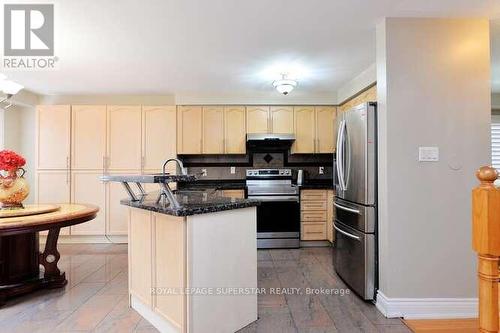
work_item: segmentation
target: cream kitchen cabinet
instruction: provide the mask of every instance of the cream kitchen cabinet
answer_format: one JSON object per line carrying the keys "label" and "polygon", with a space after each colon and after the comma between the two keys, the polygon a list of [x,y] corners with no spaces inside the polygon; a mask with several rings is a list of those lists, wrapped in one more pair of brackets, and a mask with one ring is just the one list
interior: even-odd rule
{"label": "cream kitchen cabinet", "polygon": [[335,234],[333,226],[333,222],[335,218],[334,201],[334,191],[332,190],[328,190],[327,193],[327,221],[326,225],[327,229],[327,239],[331,242],[335,241],[334,240],[334,236]]}
{"label": "cream kitchen cabinet", "polygon": [[301,240],[305,241],[320,240],[327,240],[327,219],[328,213],[327,194],[327,190],[301,190],[300,196],[301,206]]}
{"label": "cream kitchen cabinet", "polygon": [[175,106],[142,106],[142,171],[146,173],[153,172],[159,172],[164,161],[169,158],[175,158],[177,149],[176,140],[177,140],[176,129],[176,124],[177,112]]}
{"label": "cream kitchen cabinet", "polygon": [[269,118],[269,114],[270,108],[267,106],[246,106],[247,120],[247,133],[268,133],[270,130]]}
{"label": "cream kitchen cabinet", "polygon": [[245,106],[229,106],[224,108],[224,141],[225,145],[224,150],[226,154],[246,154],[246,127]]}
{"label": "cream kitchen cabinet", "polygon": [[37,130],[36,139],[36,143],[37,147],[36,152],[36,168],[49,170],[54,169],[70,169],[71,125],[71,109],[70,105],[44,105],[37,107],[36,126]]}
{"label": "cream kitchen cabinet", "polygon": [[71,226],[71,235],[105,235],[105,208],[106,206],[105,185],[100,179],[102,172],[94,171],[72,171],[71,184],[71,201],[74,203],[85,203],[92,204],[99,207],[99,211],[95,219],[78,225]]}
{"label": "cream kitchen cabinet", "polygon": [[[111,182],[106,184],[106,218],[107,222],[106,229],[106,234],[113,236],[127,235],[128,223],[128,207],[120,204],[120,200],[128,197],[128,195],[121,183]],[[159,189],[158,184],[152,184],[151,188],[145,190]],[[126,172],[128,174],[139,174],[131,170]]]}
{"label": "cream kitchen cabinet", "polygon": [[315,108],[311,106],[301,106],[294,108],[294,131],[296,140],[292,146],[292,153],[315,153],[316,135],[316,119]]}
{"label": "cream kitchen cabinet", "polygon": [[202,154],[202,106],[179,106],[177,114],[177,150],[178,154]]}
{"label": "cream kitchen cabinet", "polygon": [[[69,170],[57,171],[53,170],[41,171],[37,171],[36,175],[35,194],[35,203],[70,203],[70,175]],[[61,229],[60,235],[68,235],[71,228],[67,227]],[[46,234],[48,232],[42,232],[42,234]]]}
{"label": "cream kitchen cabinet", "polygon": [[81,170],[101,170],[105,168],[106,146],[106,133],[107,129],[106,114],[106,105],[73,105],[71,108],[72,116],[71,125],[72,123],[71,146],[71,168]]}
{"label": "cream kitchen cabinet", "polygon": [[294,107],[294,131],[296,139],[292,147],[292,153],[334,153],[336,142],[335,130],[336,108],[331,106],[319,106],[315,107],[309,106],[301,106],[299,107]]}
{"label": "cream kitchen cabinet", "polygon": [[278,107],[270,107],[270,132],[275,134],[294,133],[294,114],[293,107],[276,106]]}
{"label": "cream kitchen cabinet", "polygon": [[331,153],[335,151],[336,143],[336,123],[335,125],[336,117],[336,107],[328,106],[316,107],[316,153]]}
{"label": "cream kitchen cabinet", "polygon": [[224,111],[223,107],[211,106],[203,107],[203,131],[202,138],[203,154],[224,154]]}
{"label": "cream kitchen cabinet", "polygon": [[141,110],[141,106],[135,105],[130,106],[124,105],[119,105],[115,106],[107,106],[107,156],[106,169],[114,171],[132,169],[141,169],[141,121],[142,115]]}

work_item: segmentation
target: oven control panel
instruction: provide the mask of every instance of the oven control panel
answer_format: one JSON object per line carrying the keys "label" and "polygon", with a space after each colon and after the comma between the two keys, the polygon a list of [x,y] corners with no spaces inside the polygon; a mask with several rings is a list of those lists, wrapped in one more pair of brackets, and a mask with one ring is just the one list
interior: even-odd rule
{"label": "oven control panel", "polygon": [[246,172],[246,176],[249,177],[289,177],[293,174],[292,173],[291,169],[248,169]]}

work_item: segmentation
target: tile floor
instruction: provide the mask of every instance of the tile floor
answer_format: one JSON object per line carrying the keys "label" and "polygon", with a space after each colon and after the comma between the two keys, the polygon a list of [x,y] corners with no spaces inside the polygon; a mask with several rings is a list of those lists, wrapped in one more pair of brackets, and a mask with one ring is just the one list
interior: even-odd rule
{"label": "tile floor", "polygon": [[[127,245],[91,244],[75,244],[73,245],[60,245],[61,259],[58,266],[67,273],[68,284],[65,288],[58,290],[41,291],[9,301],[4,307],[0,308],[0,332],[158,332],[133,310],[128,308],[127,297]],[[370,304],[362,301],[354,295],[305,295],[306,288],[346,289],[345,285],[336,275],[331,264],[331,250],[327,248],[305,248],[297,250],[267,250],[258,252],[258,279],[260,288],[266,288],[266,294],[259,295],[259,320],[241,330],[240,333],[257,332],[306,332],[310,333],[329,332],[390,332],[394,333],[411,332],[399,319],[386,319]],[[285,288],[300,288],[301,294],[277,294]],[[269,294],[272,289],[276,294]]]}

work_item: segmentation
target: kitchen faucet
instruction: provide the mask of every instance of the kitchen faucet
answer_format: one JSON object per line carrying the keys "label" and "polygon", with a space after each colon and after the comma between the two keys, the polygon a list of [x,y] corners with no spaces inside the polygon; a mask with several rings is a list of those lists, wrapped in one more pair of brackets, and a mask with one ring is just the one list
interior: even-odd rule
{"label": "kitchen faucet", "polygon": [[182,161],[176,158],[169,158],[171,159],[167,159],[163,164],[163,168],[162,168],[164,175],[166,172],[166,165],[171,161],[175,161],[179,167],[182,175],[187,175],[187,172],[184,167]]}

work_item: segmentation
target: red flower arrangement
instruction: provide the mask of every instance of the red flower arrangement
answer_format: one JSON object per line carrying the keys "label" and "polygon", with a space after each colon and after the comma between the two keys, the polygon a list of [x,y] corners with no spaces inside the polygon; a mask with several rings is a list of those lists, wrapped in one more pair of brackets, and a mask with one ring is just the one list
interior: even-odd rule
{"label": "red flower arrangement", "polygon": [[19,168],[23,167],[26,163],[25,159],[21,156],[14,152],[9,150],[4,150],[0,151],[0,170],[13,171],[17,170]]}

